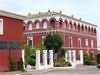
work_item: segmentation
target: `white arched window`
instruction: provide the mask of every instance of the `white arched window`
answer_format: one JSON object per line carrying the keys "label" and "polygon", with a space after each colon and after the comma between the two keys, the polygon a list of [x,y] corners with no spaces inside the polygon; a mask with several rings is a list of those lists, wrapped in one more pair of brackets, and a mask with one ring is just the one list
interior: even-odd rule
{"label": "white arched window", "polygon": [[47,22],[43,22],[43,29],[47,29]]}
{"label": "white arched window", "polygon": [[28,26],[28,30],[32,30],[32,25],[31,22]]}
{"label": "white arched window", "polygon": [[38,23],[36,23],[36,29],[39,29],[40,28],[40,24]]}

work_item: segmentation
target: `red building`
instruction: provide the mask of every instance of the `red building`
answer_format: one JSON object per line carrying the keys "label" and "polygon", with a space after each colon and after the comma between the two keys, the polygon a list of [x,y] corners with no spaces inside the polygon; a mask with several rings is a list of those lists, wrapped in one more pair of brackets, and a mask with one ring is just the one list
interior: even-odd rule
{"label": "red building", "polygon": [[23,42],[24,35],[23,37],[24,33],[23,35],[23,21],[24,17],[22,16],[7,12],[3,11],[0,11],[0,71],[8,71],[9,67],[8,68],[11,57],[12,58],[16,59],[14,60],[19,60],[21,57],[21,50]]}
{"label": "red building", "polygon": [[30,14],[27,19],[26,21],[25,19],[25,34],[27,37],[27,41],[30,45],[31,43],[33,47],[40,47],[40,45],[42,41],[42,40],[47,34],[52,33],[56,33],[60,34],[64,41],[63,46],[63,48],[66,48],[68,50],[75,50],[77,51],[77,55],[78,57],[79,50],[83,50],[85,52],[83,53],[89,52],[93,53],[94,56],[97,50],[97,35],[96,28],[97,26],[95,25],[82,20],[81,18],[79,19],[74,18],[73,16],[71,17],[64,14],[63,15],[61,11],[60,13],[55,12],[51,12],[49,11],[44,13],[41,12],[37,14],[33,15]]}
{"label": "red building", "polygon": [[49,12],[34,14],[36,15],[30,15],[26,17],[11,13],[3,11],[0,11],[0,71],[8,71],[9,67],[8,68],[11,57],[12,58],[13,58],[17,60],[17,61],[21,59],[22,58],[21,51],[24,41],[25,40],[24,36],[25,34],[26,38],[28,44],[32,44],[33,47],[40,47],[40,46],[44,37],[50,33],[58,33],[63,39],[64,40],[63,47],[64,48],[67,50],[76,50],[77,52],[77,57],[80,50],[83,50],[85,54],[85,52],[89,52],[89,51],[93,53],[94,56],[97,50],[97,38],[96,25],[86,22],[81,19],[77,19],[72,16],[72,17],[67,16],[61,13],[53,12],[47,11]]}

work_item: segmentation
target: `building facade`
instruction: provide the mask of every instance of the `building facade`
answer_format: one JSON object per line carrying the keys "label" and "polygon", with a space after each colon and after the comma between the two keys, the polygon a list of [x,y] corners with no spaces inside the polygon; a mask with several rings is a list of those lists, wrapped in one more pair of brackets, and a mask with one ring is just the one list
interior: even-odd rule
{"label": "building facade", "polygon": [[43,13],[38,12],[40,13],[34,15],[22,16],[16,14],[3,11],[0,11],[0,71],[8,71],[9,69],[10,58],[11,59],[16,59],[17,61],[21,59],[22,58],[22,54],[21,51],[22,47],[25,42],[25,41],[33,47],[39,48],[41,45],[42,41],[48,34],[52,33],[56,33],[60,35],[63,39],[63,48],[65,48],[67,52],[67,50],[69,50],[73,51],[73,50],[77,51],[76,54],[78,60],[79,58],[79,51],[82,50],[83,50],[84,53],[90,52],[95,56],[97,49],[97,34],[96,25],[86,22],[81,19],[77,19],[72,16],[72,17],[62,14],[62,12],[56,13],[58,12],[52,12],[50,11]]}
{"label": "building facade", "polygon": [[11,60],[13,59],[17,61],[21,59],[21,50],[23,42],[24,35],[23,32],[23,16],[18,15],[11,13],[3,11],[0,11],[0,71],[8,71],[9,69],[10,60]]}
{"label": "building facade", "polygon": [[25,21],[23,22],[25,22],[24,27],[25,25],[25,33],[24,33],[27,38],[27,43],[32,45],[33,47],[37,47],[37,48],[41,46],[42,41],[45,37],[47,35],[50,33],[58,33],[63,39],[63,48],[65,48],[67,50],[76,50],[77,60],[78,58],[80,49],[81,51],[82,49],[84,53],[91,52],[95,57],[95,54],[97,50],[97,33],[96,28],[97,26],[93,24],[83,21],[80,17],[80,19],[77,19],[72,16],[72,17],[62,14],[62,12],[56,13],[58,12],[53,12],[49,11],[44,13],[41,12],[35,15],[29,15]]}

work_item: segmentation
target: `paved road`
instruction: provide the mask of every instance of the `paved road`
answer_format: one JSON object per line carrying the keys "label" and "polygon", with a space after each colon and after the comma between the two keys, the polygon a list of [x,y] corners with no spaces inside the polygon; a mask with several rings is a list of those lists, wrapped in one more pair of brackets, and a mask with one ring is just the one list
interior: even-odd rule
{"label": "paved road", "polygon": [[90,67],[92,66],[86,67],[88,66],[84,67],[78,67],[74,69],[57,69],[47,72],[43,73],[31,74],[27,74],[30,75],[100,75],[100,71],[94,66]]}
{"label": "paved road", "polygon": [[[71,68],[69,70],[68,68],[54,68],[55,69],[47,70],[45,71],[43,70],[43,71],[27,72],[27,73],[24,73],[22,74],[22,73],[17,73],[17,72],[16,73],[9,73],[9,74],[8,73],[0,73],[0,75],[100,75],[100,70],[97,69],[96,66],[77,66],[76,68],[73,69]],[[17,74],[16,74],[17,73]]]}

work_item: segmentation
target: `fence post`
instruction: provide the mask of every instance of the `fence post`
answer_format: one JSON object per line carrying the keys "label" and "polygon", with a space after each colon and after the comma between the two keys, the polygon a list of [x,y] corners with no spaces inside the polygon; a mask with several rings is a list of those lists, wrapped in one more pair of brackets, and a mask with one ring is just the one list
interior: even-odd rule
{"label": "fence post", "polygon": [[24,55],[25,57],[25,52],[23,48],[22,51],[22,55],[23,67],[25,71],[25,58]]}
{"label": "fence post", "polygon": [[84,59],[83,61],[84,58],[83,55],[84,57],[83,52],[83,50],[80,50],[80,64],[83,64],[84,63]]}
{"label": "fence post", "polygon": [[52,69],[54,65],[53,58],[53,50],[49,50],[49,54],[50,60],[49,58],[50,61],[49,62]]}
{"label": "fence post", "polygon": [[41,64],[40,63],[40,50],[36,50],[36,69],[40,69]]}
{"label": "fence post", "polygon": [[46,69],[47,67],[47,50],[43,50],[43,63],[45,67]]}

